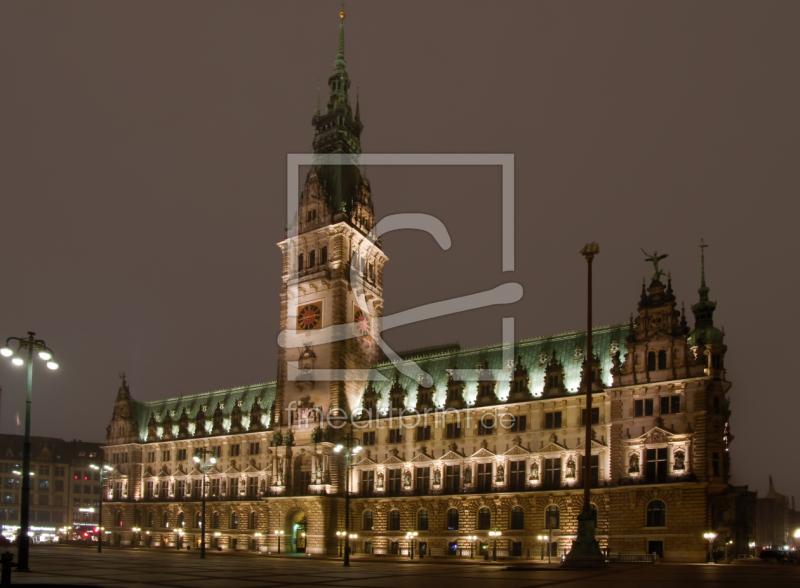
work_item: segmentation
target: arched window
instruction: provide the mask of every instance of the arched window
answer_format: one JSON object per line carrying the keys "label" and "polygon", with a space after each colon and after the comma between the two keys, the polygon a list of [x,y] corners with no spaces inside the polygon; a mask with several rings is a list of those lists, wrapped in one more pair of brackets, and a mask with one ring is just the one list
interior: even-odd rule
{"label": "arched window", "polygon": [[373,512],[370,510],[368,510],[363,513],[362,530],[367,531],[372,531],[374,523],[373,522]]}
{"label": "arched window", "polygon": [[660,500],[653,500],[647,504],[646,525],[648,527],[662,527],[666,526],[666,504]]}
{"label": "arched window", "polygon": [[181,528],[185,527],[185,516],[183,512],[180,512],[178,516],[177,527]]}
{"label": "arched window", "polygon": [[392,510],[389,514],[389,523],[388,530],[393,531],[400,531],[400,510]]}
{"label": "arched window", "polygon": [[429,527],[428,510],[422,509],[417,512],[417,531],[427,531]]}
{"label": "arched window", "polygon": [[198,511],[195,516],[195,528],[201,529],[202,525],[202,512]]}
{"label": "arched window", "polygon": [[558,506],[554,505],[551,505],[547,507],[545,514],[545,528],[551,528],[555,529],[560,528],[560,511]]}
{"label": "arched window", "polygon": [[212,521],[211,528],[215,529],[219,529],[220,520],[219,516],[219,512],[214,512],[212,515]]}
{"label": "arched window", "polygon": [[667,368],[667,355],[666,350],[660,350],[658,354],[658,369],[662,370]]}
{"label": "arched window", "polygon": [[116,526],[123,526],[123,515],[122,511],[118,511],[116,517]]}
{"label": "arched window", "polygon": [[257,513],[254,511],[250,513],[248,525],[249,529],[257,529],[258,517]]}
{"label": "arched window", "polygon": [[149,512],[147,516],[147,527],[151,527],[150,528],[154,527],[154,516],[152,512]]}
{"label": "arched window", "polygon": [[489,530],[491,526],[491,512],[489,508],[483,507],[478,511],[477,530]]}
{"label": "arched window", "polygon": [[232,512],[230,518],[230,529],[237,529],[238,527],[238,515],[236,512]]}
{"label": "arched window", "polygon": [[654,351],[650,351],[649,353],[648,351],[648,358],[647,367],[648,371],[652,371],[656,369],[656,355]]}
{"label": "arched window", "polygon": [[515,530],[524,530],[524,509],[520,506],[514,506],[511,510],[510,525],[510,529]]}
{"label": "arched window", "polygon": [[168,512],[164,512],[162,518],[162,527],[167,528],[169,527],[169,517]]}
{"label": "arched window", "polygon": [[456,508],[452,508],[447,511],[447,521],[446,526],[447,530],[459,530],[459,513]]}

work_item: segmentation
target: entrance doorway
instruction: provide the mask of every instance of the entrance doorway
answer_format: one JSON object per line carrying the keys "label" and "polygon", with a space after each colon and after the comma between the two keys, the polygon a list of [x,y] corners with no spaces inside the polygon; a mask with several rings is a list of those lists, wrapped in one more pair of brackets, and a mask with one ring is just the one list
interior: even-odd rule
{"label": "entrance doorway", "polygon": [[659,558],[664,558],[663,547],[664,544],[663,541],[648,541],[648,553],[653,555],[653,553],[657,554]]}
{"label": "entrance doorway", "polygon": [[296,513],[292,518],[292,523],[291,528],[293,553],[306,553],[307,540],[306,533],[307,525],[306,514],[301,511]]}

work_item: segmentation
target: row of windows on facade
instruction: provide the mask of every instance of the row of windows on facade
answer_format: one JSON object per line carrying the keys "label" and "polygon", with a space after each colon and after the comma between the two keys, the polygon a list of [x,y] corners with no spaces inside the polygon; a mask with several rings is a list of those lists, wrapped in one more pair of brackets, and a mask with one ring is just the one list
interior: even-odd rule
{"label": "row of windows on facade", "polygon": [[[236,529],[240,528],[239,513],[233,512],[228,516],[228,529]],[[247,528],[253,530],[258,528],[258,513],[253,511],[247,517]],[[214,511],[210,517],[210,529],[219,529],[221,522],[221,515],[218,511]],[[177,517],[176,528],[187,528],[186,513],[180,512]],[[200,529],[202,526],[202,513],[198,511],[194,514],[192,528]],[[149,528],[155,528],[156,519],[154,513],[150,512],[146,514],[146,526]],[[170,528],[170,516],[168,512],[164,512],[161,516],[160,523],[162,528]],[[116,516],[115,525],[120,527],[124,525],[123,512],[119,511]],[[137,512],[134,526],[141,526],[141,521]]]}
{"label": "row of windows on facade", "polygon": [[[30,464],[30,472],[33,474],[37,474],[41,476],[49,476],[51,472],[51,468],[50,465],[44,464],[38,465],[34,464]],[[15,471],[21,471],[21,464],[18,463],[4,462],[0,470],[4,473],[12,473]],[[66,474],[66,467],[57,465],[53,467],[53,474],[58,477],[64,477]]]}
{"label": "row of windows on facade", "polygon": [[[297,257],[297,267],[298,271],[315,267],[317,264],[317,259],[316,250],[309,251],[307,257],[303,254],[299,254]],[[327,263],[327,246],[323,246],[320,250],[319,261],[319,265],[323,265]],[[303,263],[307,260],[307,266]]]}
{"label": "row of windows on facade", "polygon": [[[666,504],[660,500],[653,500],[646,505],[645,527],[666,527]],[[508,529],[513,530],[525,530],[525,509],[520,506],[513,506],[510,512]],[[555,529],[560,528],[560,508],[556,505],[550,505],[545,509],[543,527]],[[478,510],[475,530],[492,530],[492,514],[490,508],[484,507]],[[460,530],[460,511],[455,508],[451,508],[446,511],[444,529],[449,531]],[[416,514],[416,531],[429,531],[429,513],[427,509],[419,509]],[[401,531],[401,512],[395,509],[389,512],[387,522],[387,531]],[[374,531],[374,516],[372,510],[366,510],[362,516],[362,531]],[[592,509],[596,511],[596,505],[592,504]]]}
{"label": "row of windows on facade", "polygon": [[[240,478],[221,479],[217,477],[211,477],[206,486],[208,496],[215,497],[224,495],[233,496],[239,495],[240,487]],[[170,482],[166,479],[158,482],[152,481],[146,481],[144,487],[144,499],[150,499],[156,498],[165,499],[169,497]],[[197,499],[202,498],[203,479],[190,480],[191,485],[187,484],[187,480],[175,480],[175,496],[182,497],[187,495],[187,490],[191,490],[191,497]],[[247,476],[246,494],[250,497],[259,497],[259,476]],[[114,487],[114,494],[121,493],[121,483]]]}
{"label": "row of windows on facade", "polygon": [[[497,476],[492,463],[477,463],[473,482],[471,467],[467,479],[462,473],[462,467],[458,465],[445,465],[443,486],[446,493],[458,493],[462,487],[462,482],[474,484],[478,492],[490,492]],[[541,484],[544,489],[556,489],[561,487],[564,474],[578,481],[583,478],[583,456],[579,456],[579,467],[572,463],[566,472],[562,471],[562,458],[544,459]],[[507,489],[511,491],[521,491],[525,489],[527,480],[532,474],[526,470],[526,460],[514,460],[509,463]],[[422,495],[429,494],[431,489],[431,466],[414,468],[413,492]],[[392,468],[387,470],[385,494],[391,496],[399,495],[404,491],[403,468]],[[360,496],[371,496],[375,494],[376,475],[374,470],[361,470]],[[599,486],[599,456],[591,456],[591,486]],[[534,478],[539,482],[539,473],[537,468]],[[505,473],[502,481],[506,484]]]}
{"label": "row of windows on facade", "polygon": [[[29,523],[64,523],[64,511],[45,511],[29,510]],[[18,521],[20,517],[19,511],[16,509],[0,509],[0,521]]]}
{"label": "row of windows on facade", "polygon": [[[190,457],[189,448],[180,448],[175,451],[176,461],[187,461]],[[228,446],[228,457],[237,457],[241,455],[241,444],[232,444]],[[217,458],[222,458],[222,445],[214,445],[207,448],[210,456]],[[248,448],[248,455],[256,455],[260,454],[260,442],[250,442]],[[172,453],[171,449],[163,449],[160,455],[162,461],[167,462],[171,461]],[[157,451],[148,451],[146,454],[146,463],[156,463]],[[191,458],[195,457],[192,453]]]}

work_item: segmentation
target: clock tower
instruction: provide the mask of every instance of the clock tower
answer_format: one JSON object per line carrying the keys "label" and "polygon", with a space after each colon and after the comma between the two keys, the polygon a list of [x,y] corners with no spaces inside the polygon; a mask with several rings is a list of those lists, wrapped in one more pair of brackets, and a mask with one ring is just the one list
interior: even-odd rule
{"label": "clock tower", "polygon": [[[358,160],[361,149],[360,139],[363,128],[357,99],[354,113],[349,100],[350,83],[344,57],[344,13],[341,14],[337,56],[328,83],[331,91],[323,112],[318,105],[312,120],[314,135],[312,146],[314,154],[342,154],[350,156],[348,165],[312,164],[300,194],[297,215],[287,228],[287,238],[279,243],[283,257],[280,327],[282,333],[297,333],[283,340],[292,343],[279,346],[276,394],[271,424],[273,428],[286,426],[313,413],[310,409],[321,409],[321,415],[337,409],[349,414],[360,400],[366,381],[352,370],[369,370],[378,360],[382,352],[374,339],[383,310],[382,275],[386,258],[379,243],[375,244],[367,237],[375,224],[370,183],[362,172]],[[353,337],[336,340],[327,336],[328,329],[338,326]],[[351,281],[351,272],[360,279]]]}

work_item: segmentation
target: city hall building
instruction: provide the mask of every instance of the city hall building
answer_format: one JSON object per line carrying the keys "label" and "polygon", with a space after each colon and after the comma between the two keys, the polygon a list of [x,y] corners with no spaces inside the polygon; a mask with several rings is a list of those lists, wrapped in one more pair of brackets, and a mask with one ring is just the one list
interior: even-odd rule
{"label": "city hall building", "polygon": [[[297,332],[294,346],[279,346],[276,381],[151,402],[135,401],[123,379],[107,432],[106,458],[111,464],[102,519],[113,544],[196,548],[200,542],[202,471],[192,459],[203,449],[216,460],[207,470],[206,541],[209,548],[337,554],[340,548],[337,533],[345,529],[345,483],[349,475],[352,544],[356,553],[405,554],[409,548],[408,531],[416,532],[415,552],[465,558],[486,550],[490,531],[500,531],[498,555],[542,557],[548,548],[556,556],[569,551],[582,505],[586,420],[591,425],[591,500],[597,511],[597,536],[603,549],[622,554],[656,553],[671,561],[705,561],[708,546],[703,536],[725,509],[729,475],[729,429],[724,333],[713,325],[714,303],[701,273],[698,301],[691,307],[693,318],[679,308],[670,283],[659,270],[637,296],[634,284],[627,287],[638,310],[627,322],[593,330],[594,358],[586,358],[586,332],[573,332],[466,350],[456,345],[419,349],[388,362],[376,340],[383,309],[383,274],[388,255],[367,238],[375,223],[370,184],[357,165],[312,165],[300,194],[298,214],[278,245],[283,255],[280,330]],[[358,104],[351,108],[342,21],[329,101],[313,115],[314,154],[360,154],[362,125]],[[356,437],[362,448],[349,466],[334,446],[347,434]],[[319,333],[340,324],[352,334],[320,343]],[[586,386],[594,391],[591,414],[585,412]],[[322,378],[324,374],[363,374],[359,377]],[[344,414],[349,418],[344,427],[329,417]],[[357,288],[351,288],[351,272],[359,278]]]}

